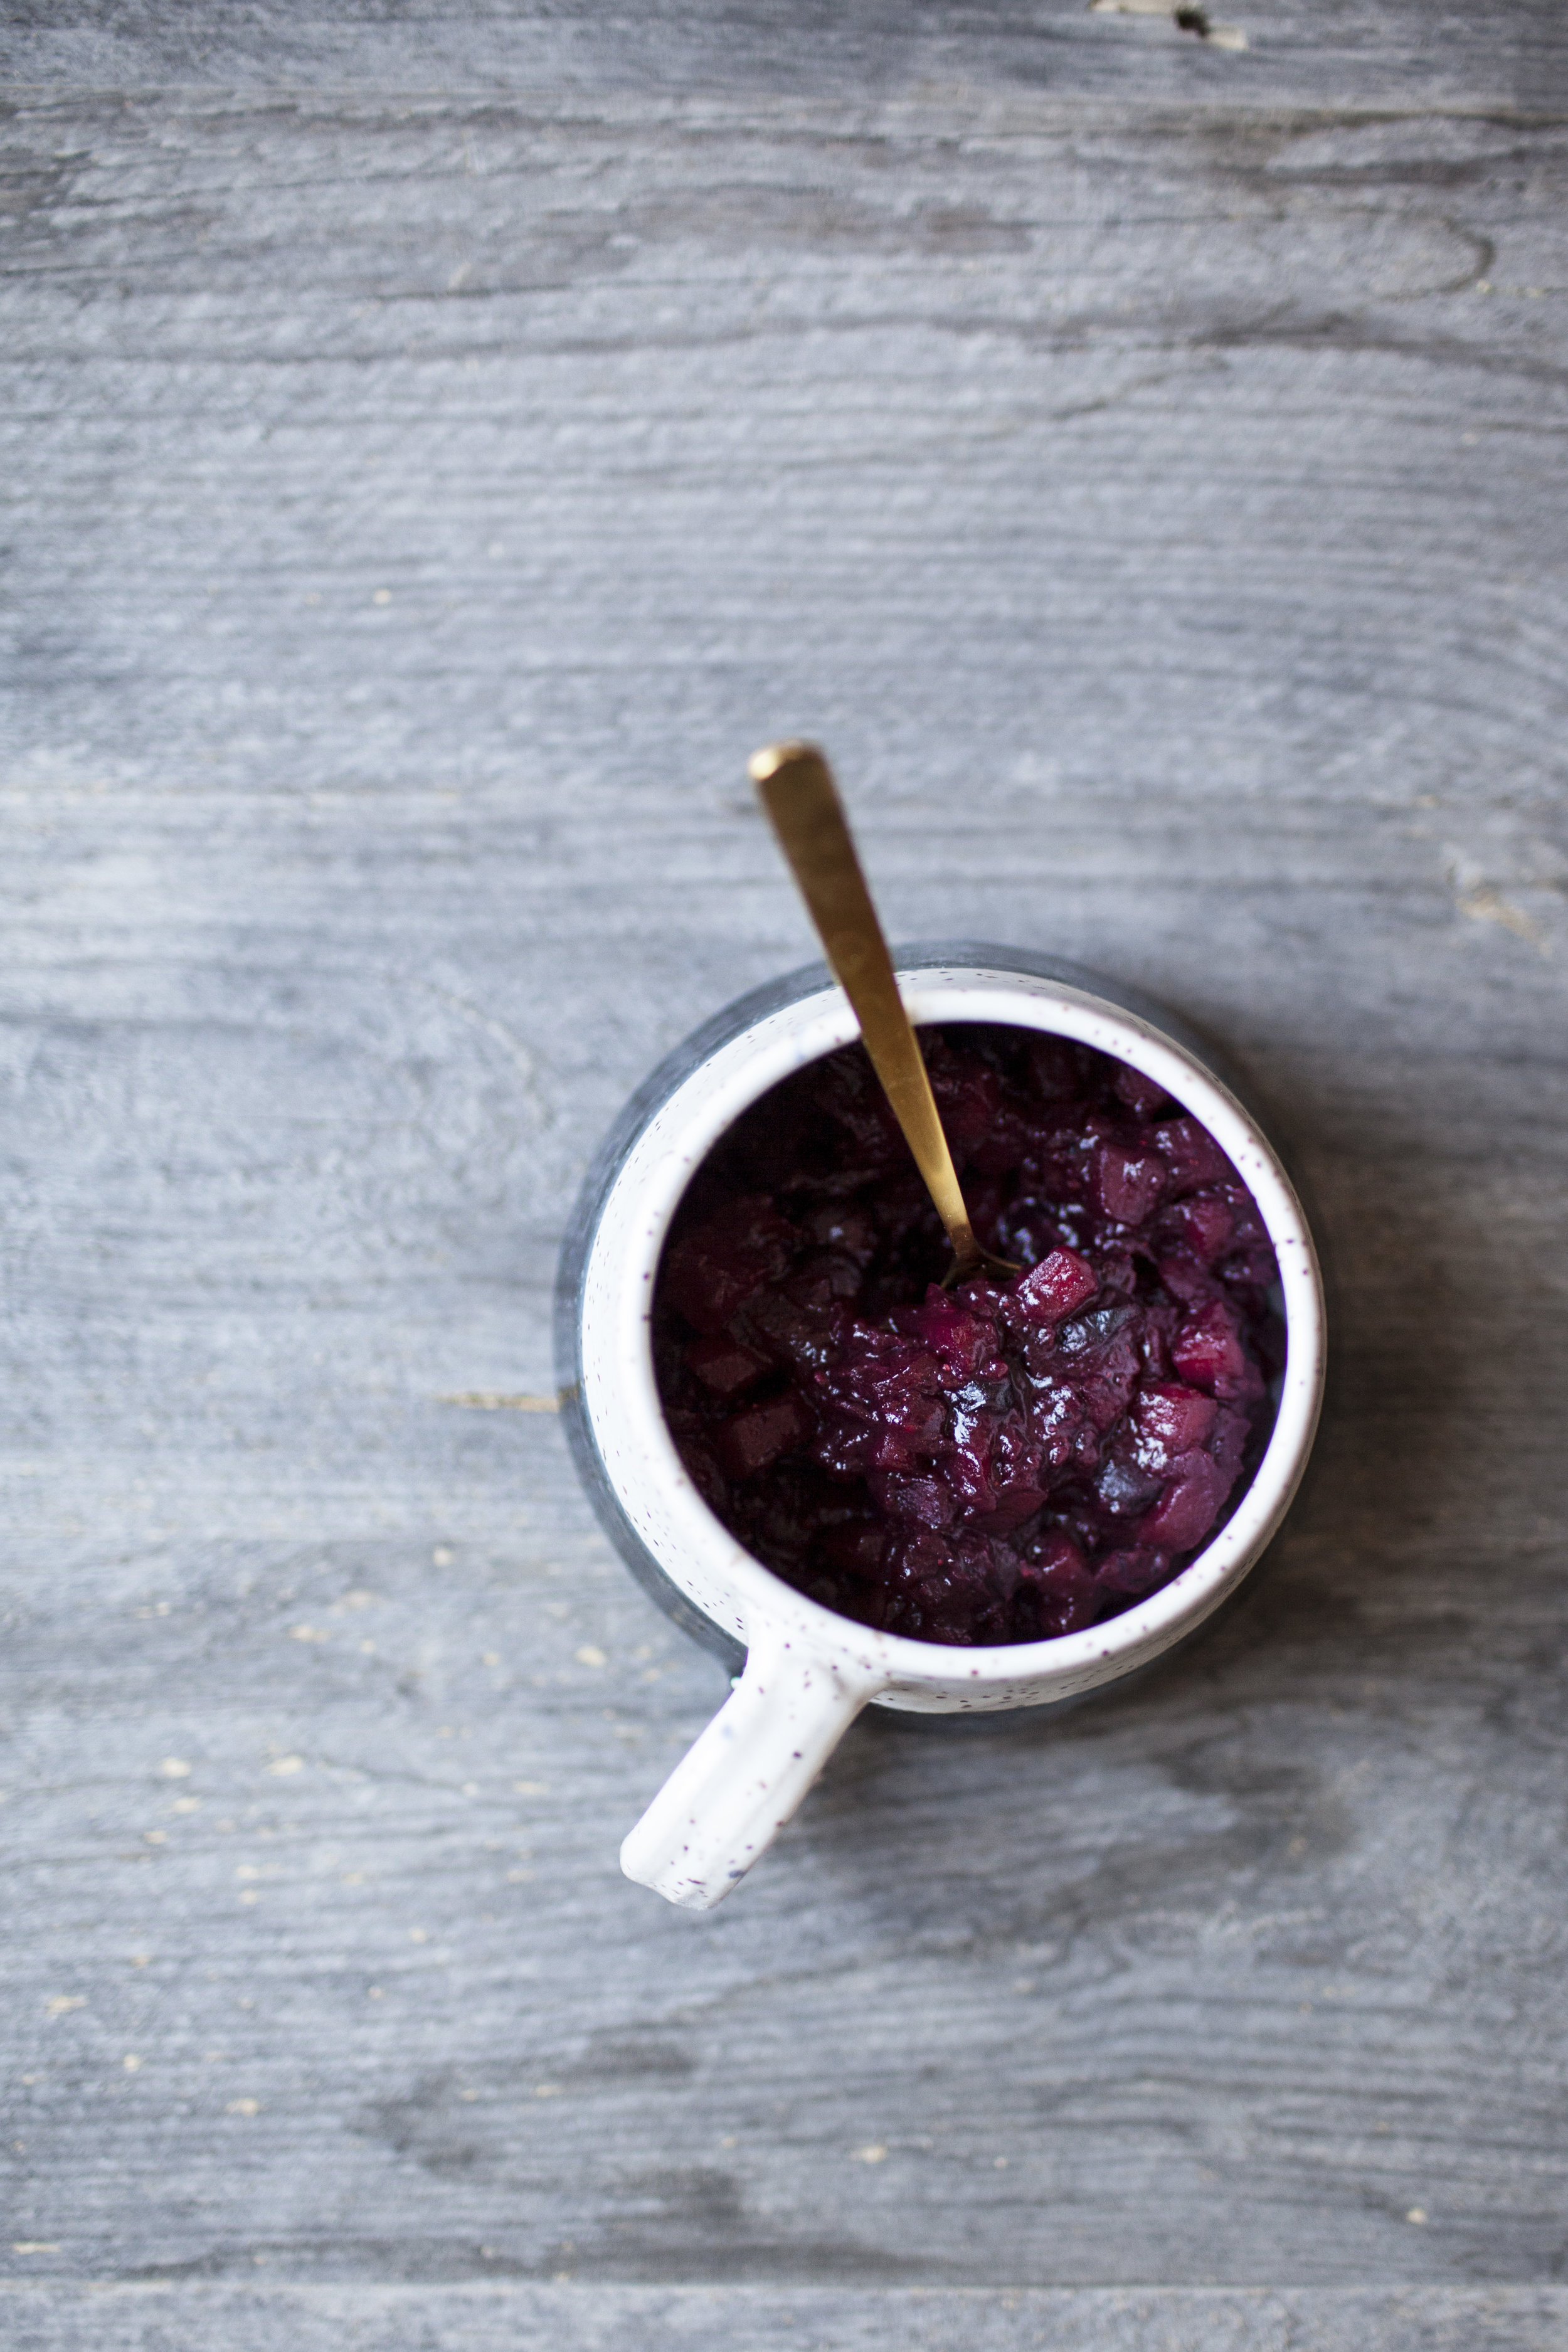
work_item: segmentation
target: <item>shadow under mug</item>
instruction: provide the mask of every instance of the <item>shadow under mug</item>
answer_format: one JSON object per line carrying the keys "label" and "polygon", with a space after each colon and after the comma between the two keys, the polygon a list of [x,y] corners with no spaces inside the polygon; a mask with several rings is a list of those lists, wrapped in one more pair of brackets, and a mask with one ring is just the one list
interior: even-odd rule
{"label": "shadow under mug", "polygon": [[1325,1323],[1321,1270],[1301,1207],[1279,1157],[1206,1046],[1151,1001],[1068,963],[964,941],[895,950],[900,990],[914,1024],[992,1023],[1068,1036],[1132,1066],[1156,1081],[1215,1137],[1253,1194],[1279,1262],[1288,1353],[1272,1433],[1254,1477],[1214,1539],[1168,1585],[1093,1628],[1036,1643],[966,1648],[923,1642],[860,1626],[791,1588],[744,1549],[701,1499],[677,1452],[658,1396],[650,1339],[652,1298],[665,1235],[691,1176],[734,1120],[774,1084],[858,1036],[849,1003],[818,963],[747,994],[694,1034],[662,1064],[626,1106],[583,1187],[564,1246],[556,1297],[556,1361],[567,1435],[591,1502],[633,1573],[676,1622],[726,1660],[738,1676],[729,1699],[661,1789],[622,1847],[625,1873],[684,1908],[708,1909],[723,1898],[793,1814],[852,1720],[868,1705],[935,1715],[1059,1704],[1133,1673],[1186,1637],[1234,1591],[1276,1533],[1304,1469],[1317,1424],[1324,1378]]}

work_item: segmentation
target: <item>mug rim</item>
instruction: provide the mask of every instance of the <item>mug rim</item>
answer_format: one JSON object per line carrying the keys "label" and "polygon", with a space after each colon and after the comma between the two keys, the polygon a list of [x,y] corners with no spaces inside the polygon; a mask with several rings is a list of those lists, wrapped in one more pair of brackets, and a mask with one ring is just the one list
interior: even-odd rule
{"label": "mug rim", "polygon": [[[819,963],[738,999],[677,1049],[628,1103],[584,1189],[563,1262],[558,1330],[569,1431],[595,1501],[613,1506],[609,1529],[635,1573],[679,1598],[684,1628],[733,1655],[748,1647],[756,1622],[787,1626],[811,1649],[852,1659],[880,1688],[914,1704],[1026,1705],[1054,1690],[1064,1697],[1133,1670],[1191,1633],[1249,1572],[1284,1517],[1310,1453],[1322,1395],[1324,1321],[1321,1275],[1306,1217],[1285,1169],[1255,1115],[1215,1066],[1215,1049],[1138,992],[1105,996],[1100,974],[989,944],[957,942],[894,951],[917,1023],[983,1021],[1082,1039],[1152,1075],[1220,1143],[1257,1201],[1279,1263],[1286,1306],[1287,1360],[1278,1408],[1263,1456],[1223,1527],[1167,1584],[1099,1624],[1031,1643],[960,1646],[868,1628],[799,1591],[746,1549],[696,1492],[665,1420],[652,1360],[652,1290],[669,1223],[695,1171],[738,1117],[784,1077],[859,1034],[848,1001]],[[595,1252],[640,1152],[637,1235],[619,1298],[595,1297]],[[595,1328],[611,1333],[622,1376],[617,1430],[606,1431],[605,1381],[592,1377]],[[647,1495],[616,1471],[630,1458],[663,1507],[649,1516]],[[713,1587],[728,1587],[726,1619],[712,1615]]]}

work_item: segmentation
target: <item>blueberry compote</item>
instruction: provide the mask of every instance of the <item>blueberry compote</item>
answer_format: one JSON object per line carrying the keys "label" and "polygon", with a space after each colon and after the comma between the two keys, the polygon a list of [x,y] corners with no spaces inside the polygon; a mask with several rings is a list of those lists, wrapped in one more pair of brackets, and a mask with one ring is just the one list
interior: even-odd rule
{"label": "blueberry compote", "polygon": [[1211,1136],[1146,1076],[1089,1048],[1021,1029],[962,1024],[921,1033],[934,1089],[979,1239],[1025,1269],[1010,1285],[977,1278],[947,1294],[939,1286],[952,1252],[860,1045],[834,1053],[778,1085],[737,1121],[699,1171],[679,1211],[660,1266],[654,1311],[655,1365],[670,1431],[697,1486],[727,1528],[781,1578],[847,1617],[906,1636],[956,1645],[1028,1642],[1089,1627],[1170,1580],[1213,1531],[1260,1456],[1272,1418],[1268,1382],[1285,1359],[1274,1255],[1252,1198]]}

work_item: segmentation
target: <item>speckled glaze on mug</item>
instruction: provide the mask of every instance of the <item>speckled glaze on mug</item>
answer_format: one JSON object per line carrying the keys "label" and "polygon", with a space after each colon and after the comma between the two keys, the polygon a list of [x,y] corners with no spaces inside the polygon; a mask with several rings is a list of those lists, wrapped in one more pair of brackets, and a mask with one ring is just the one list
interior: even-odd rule
{"label": "speckled glaze on mug", "polygon": [[1288,1350],[1275,1423],[1262,1463],[1221,1530],[1171,1583],[1096,1627],[1033,1643],[960,1648],[883,1633],[842,1617],[784,1583],[741,1546],[700,1498],[675,1448],[658,1395],[649,1336],[657,1266],[672,1215],[694,1171],[737,1116],[784,1077],[855,1038],[858,1027],[845,995],[817,964],[747,995],[700,1029],[661,1066],[627,1106],[584,1185],[564,1249],[557,1294],[557,1367],[567,1433],[591,1500],[628,1565],[668,1613],[740,1671],[730,1698],[659,1791],[621,1850],[625,1872],[684,1908],[709,1909],[729,1892],[794,1812],[851,1721],[866,1705],[948,1715],[1060,1703],[1132,1673],[1185,1637],[1236,1589],[1277,1531],[1303,1471],[1318,1422],[1324,1375],[1325,1308],[1319,1260],[1297,1194],[1260,1127],[1190,1032],[1149,1001],[1070,965],[1006,949],[964,943],[896,950],[900,985],[914,1023],[995,1023],[1069,1036],[1152,1076],[1215,1137],[1254,1196],[1279,1262]]}

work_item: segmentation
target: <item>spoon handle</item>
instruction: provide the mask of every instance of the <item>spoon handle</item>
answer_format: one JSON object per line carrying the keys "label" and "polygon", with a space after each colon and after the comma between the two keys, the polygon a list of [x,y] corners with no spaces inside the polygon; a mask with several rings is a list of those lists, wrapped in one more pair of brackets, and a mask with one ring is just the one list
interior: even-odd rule
{"label": "spoon handle", "polygon": [[855,1011],[867,1050],[947,1233],[960,1268],[969,1268],[983,1258],[965,1206],[918,1041],[901,1000],[885,939],[868,892],[831,772],[821,751],[808,745],[786,741],[760,751],[748,767],[821,940],[830,967]]}

